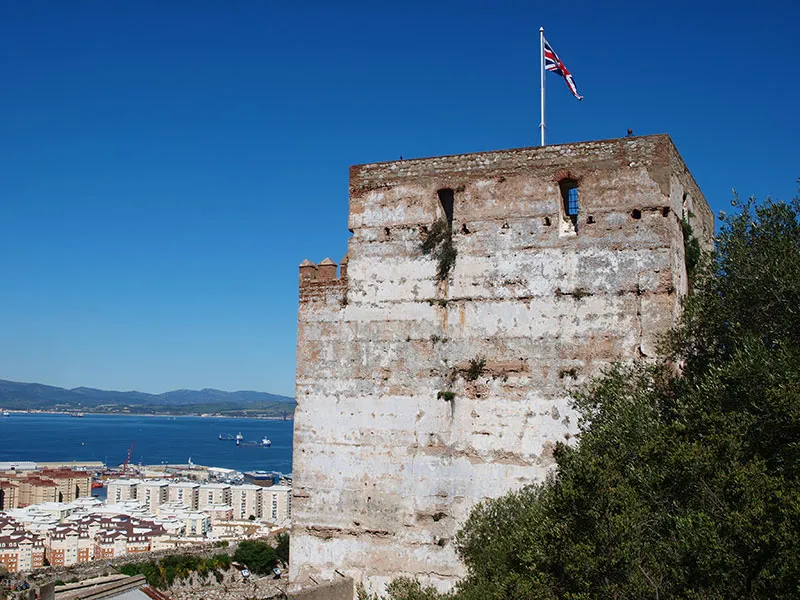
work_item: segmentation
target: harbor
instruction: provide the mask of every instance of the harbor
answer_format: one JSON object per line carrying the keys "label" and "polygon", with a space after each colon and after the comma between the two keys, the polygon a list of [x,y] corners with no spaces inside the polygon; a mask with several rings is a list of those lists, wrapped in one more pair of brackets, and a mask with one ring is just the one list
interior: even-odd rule
{"label": "harbor", "polygon": [[[187,465],[190,461],[197,465],[211,465],[240,472],[264,470],[288,473],[292,472],[292,421],[230,418],[116,416],[85,413],[83,418],[76,419],[65,414],[38,414],[12,413],[8,418],[0,418],[0,437],[5,441],[0,448],[0,461],[64,462],[71,466],[80,463],[96,463],[113,467],[122,465],[130,450],[129,469],[149,466]],[[240,434],[238,446],[235,438]]]}

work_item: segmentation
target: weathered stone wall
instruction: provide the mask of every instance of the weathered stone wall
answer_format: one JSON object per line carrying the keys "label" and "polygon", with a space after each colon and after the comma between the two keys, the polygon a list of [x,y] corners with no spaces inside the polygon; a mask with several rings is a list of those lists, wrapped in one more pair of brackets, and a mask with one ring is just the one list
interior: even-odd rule
{"label": "weathered stone wall", "polygon": [[[568,390],[586,381],[610,361],[656,355],[657,337],[674,323],[687,284],[680,219],[684,213],[707,244],[713,233],[713,216],[668,136],[664,135],[355,166],[350,170],[350,238],[347,259],[338,275],[333,262],[301,264],[298,332],[291,579],[297,584],[334,579],[334,569],[376,590],[398,575],[412,575],[446,590],[463,572],[452,547],[452,537],[476,503],[542,478],[551,466],[554,442],[570,439],[577,429]],[[446,282],[437,280],[436,261],[420,252],[426,229],[445,214],[437,192],[445,187],[454,190],[452,238],[458,256]],[[578,181],[580,209],[576,228],[566,217],[558,182],[566,178]],[[468,367],[482,357],[487,364],[475,381],[468,380]],[[455,394],[451,402],[439,396],[446,391]]]}

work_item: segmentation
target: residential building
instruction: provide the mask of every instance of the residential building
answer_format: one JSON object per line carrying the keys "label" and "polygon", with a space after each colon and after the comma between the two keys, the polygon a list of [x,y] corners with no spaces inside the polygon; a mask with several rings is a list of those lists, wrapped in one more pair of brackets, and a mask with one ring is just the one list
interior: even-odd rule
{"label": "residential building", "polygon": [[168,498],[170,502],[178,502],[182,504],[187,508],[191,510],[197,510],[199,502],[199,494],[200,484],[192,482],[177,482],[169,484]]}
{"label": "residential building", "polygon": [[205,537],[211,529],[211,521],[209,515],[203,512],[195,511],[190,511],[185,513],[181,517],[184,525],[183,532],[185,536],[189,537],[200,536]]}
{"label": "residential building", "polygon": [[21,532],[17,531],[9,535],[0,536],[0,563],[11,573],[30,570],[42,567],[44,563],[45,553],[43,538],[27,531]]}
{"label": "residential building", "polygon": [[145,480],[137,485],[137,500],[147,508],[151,514],[155,514],[158,506],[168,501],[169,495],[169,482],[162,480]]}
{"label": "residential building", "polygon": [[261,515],[262,519],[270,521],[273,523],[281,523],[291,517],[291,499],[292,491],[291,487],[279,485],[273,485],[273,486],[261,488]]}
{"label": "residential building", "polygon": [[93,558],[93,544],[87,527],[80,527],[72,525],[62,525],[47,533],[44,539],[45,555],[51,566],[69,566],[79,563],[87,562]]}
{"label": "residential building", "polygon": [[248,484],[231,487],[231,503],[234,519],[253,519],[261,517],[262,513],[260,486]]}
{"label": "residential building", "polygon": [[85,471],[80,471],[66,468],[46,469],[37,472],[39,477],[52,481],[56,484],[57,488],[56,499],[57,502],[70,502],[80,497],[91,496],[91,475]]}
{"label": "residential building", "polygon": [[19,483],[14,481],[2,480],[0,478],[0,511],[18,507],[19,501]]}
{"label": "residential building", "polygon": [[20,471],[12,470],[0,472],[0,510],[5,510],[22,507],[45,502],[70,502],[79,497],[91,496],[91,477],[87,472],[61,468],[57,469],[47,468],[40,470],[26,470]]}
{"label": "residential building", "polygon": [[137,488],[143,482],[135,479],[117,479],[108,481],[107,486],[107,502],[123,502],[127,500],[132,500],[137,499]]}
{"label": "residential building", "polygon": [[231,486],[227,484],[217,483],[205,483],[200,485],[199,492],[199,499],[198,508],[203,509],[210,505],[230,505],[231,499]]}

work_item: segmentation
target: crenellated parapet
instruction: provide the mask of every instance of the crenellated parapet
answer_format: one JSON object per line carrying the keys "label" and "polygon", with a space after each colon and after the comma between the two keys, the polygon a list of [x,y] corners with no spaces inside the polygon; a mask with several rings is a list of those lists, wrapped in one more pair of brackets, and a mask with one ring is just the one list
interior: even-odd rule
{"label": "crenellated parapet", "polygon": [[299,292],[301,302],[328,300],[334,299],[342,301],[347,288],[347,257],[342,258],[341,269],[334,261],[327,257],[319,263],[314,263],[306,259],[299,265]]}

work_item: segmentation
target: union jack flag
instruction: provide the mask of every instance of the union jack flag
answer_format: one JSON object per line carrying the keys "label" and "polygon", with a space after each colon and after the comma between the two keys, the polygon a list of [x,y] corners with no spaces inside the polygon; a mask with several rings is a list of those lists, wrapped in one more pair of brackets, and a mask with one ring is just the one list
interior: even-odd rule
{"label": "union jack flag", "polygon": [[544,48],[545,70],[554,72],[563,77],[570,90],[578,100],[582,100],[583,96],[579,95],[572,75],[547,41],[544,39]]}

